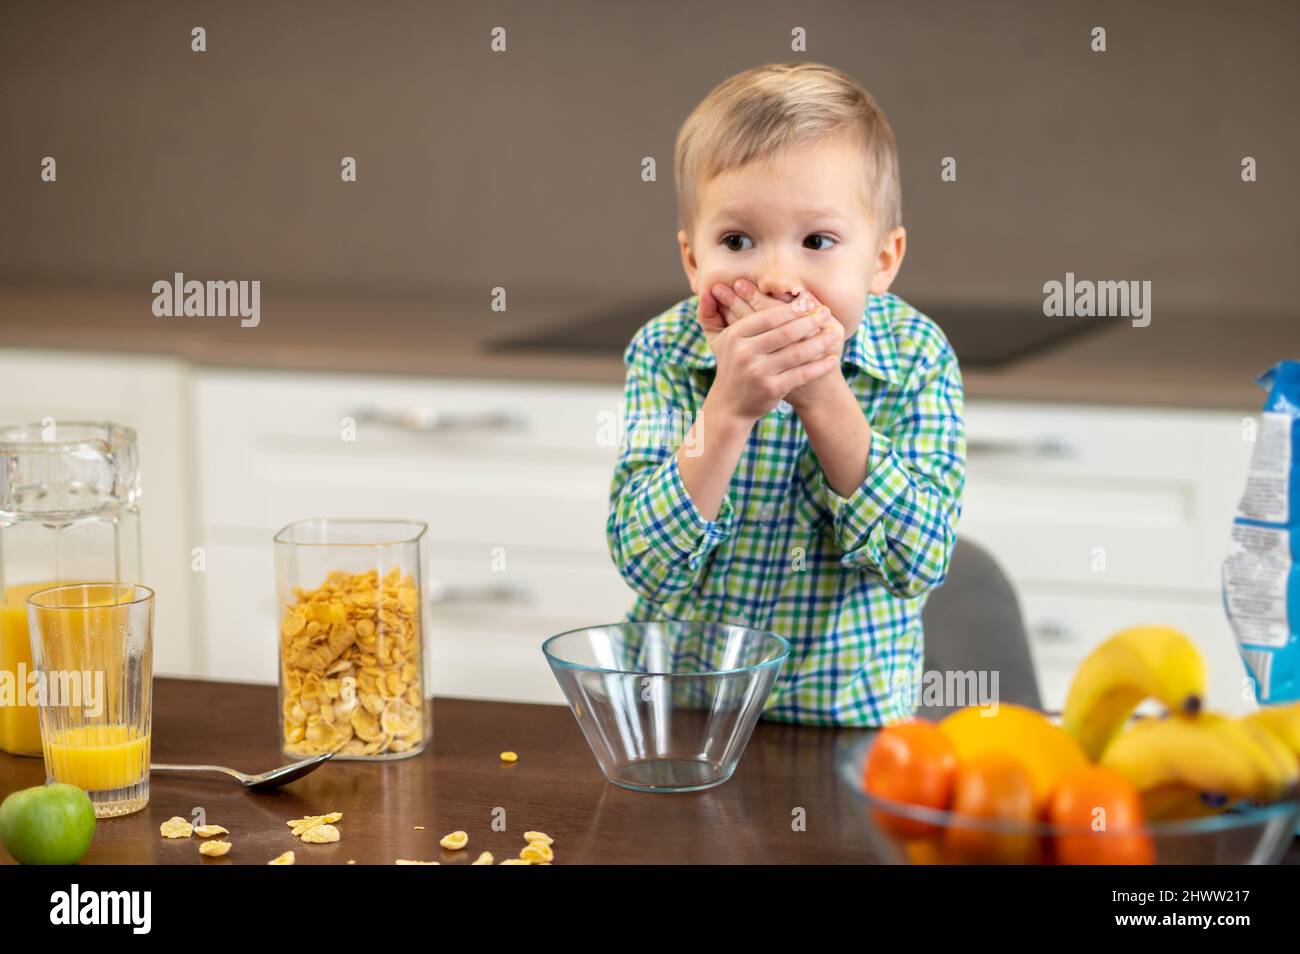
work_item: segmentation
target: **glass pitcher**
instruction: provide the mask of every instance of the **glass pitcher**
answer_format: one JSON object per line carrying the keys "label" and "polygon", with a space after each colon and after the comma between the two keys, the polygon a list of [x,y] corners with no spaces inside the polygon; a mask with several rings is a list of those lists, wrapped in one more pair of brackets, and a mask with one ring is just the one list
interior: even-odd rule
{"label": "glass pitcher", "polygon": [[36,702],[26,600],[35,591],[61,583],[84,582],[139,583],[140,577],[139,468],[135,430],[108,422],[56,421],[47,417],[43,423],[0,427],[0,750],[17,755],[42,755],[42,746]]}

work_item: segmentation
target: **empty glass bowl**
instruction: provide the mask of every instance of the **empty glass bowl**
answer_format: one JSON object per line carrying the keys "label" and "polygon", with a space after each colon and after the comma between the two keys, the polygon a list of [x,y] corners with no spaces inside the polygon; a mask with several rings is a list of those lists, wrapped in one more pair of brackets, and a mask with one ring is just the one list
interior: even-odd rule
{"label": "empty glass bowl", "polygon": [[1300,802],[1290,799],[1265,805],[1241,804],[1219,814],[1187,819],[1153,822],[1132,830],[1099,832],[1086,828],[1067,828],[1045,822],[1017,822],[979,818],[889,800],[866,791],[862,775],[873,735],[867,740],[843,742],[838,758],[840,778],[859,796],[882,862],[900,864],[1042,864],[1062,861],[1062,848],[1104,864],[1277,864],[1291,844],[1300,814]]}
{"label": "empty glass bowl", "polygon": [[622,622],[570,631],[550,637],[541,647],[604,774],[611,782],[628,789],[649,792],[689,792],[722,784],[732,776],[791,646],[779,635],[738,625],[697,621]]}

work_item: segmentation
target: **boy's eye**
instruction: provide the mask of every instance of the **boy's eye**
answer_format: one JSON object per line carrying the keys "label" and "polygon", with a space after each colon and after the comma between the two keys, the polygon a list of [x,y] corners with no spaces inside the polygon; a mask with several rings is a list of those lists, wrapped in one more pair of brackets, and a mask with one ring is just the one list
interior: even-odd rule
{"label": "boy's eye", "polygon": [[[834,243],[834,239],[827,235],[820,233],[819,233],[808,236],[804,243],[806,244],[811,241],[815,241],[819,239],[829,243]],[[822,246],[824,247],[817,248],[814,250],[824,250],[827,246]]]}
{"label": "boy's eye", "polygon": [[731,233],[722,237],[722,244],[732,251],[743,251],[749,249],[742,247],[736,247],[735,242],[749,242],[752,248],[752,241],[746,236],[739,233]]}

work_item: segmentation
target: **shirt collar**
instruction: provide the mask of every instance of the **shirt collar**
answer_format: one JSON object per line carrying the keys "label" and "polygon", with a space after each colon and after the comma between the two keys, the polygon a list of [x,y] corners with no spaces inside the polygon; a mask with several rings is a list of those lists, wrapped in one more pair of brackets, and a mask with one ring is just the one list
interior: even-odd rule
{"label": "shirt collar", "polygon": [[[880,380],[896,384],[899,379],[898,358],[888,318],[888,300],[895,296],[869,295],[862,320],[854,333],[844,344],[842,362],[860,369]],[[698,295],[687,300],[686,315],[686,330],[682,339],[675,343],[672,356],[675,362],[696,369],[716,369],[716,358],[710,348],[697,319]]]}

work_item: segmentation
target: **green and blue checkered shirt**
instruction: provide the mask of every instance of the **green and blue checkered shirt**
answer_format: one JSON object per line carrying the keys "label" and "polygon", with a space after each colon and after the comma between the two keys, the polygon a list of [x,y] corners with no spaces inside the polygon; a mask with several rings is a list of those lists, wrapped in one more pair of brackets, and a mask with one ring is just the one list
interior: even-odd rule
{"label": "green and blue checkered shirt", "polygon": [[843,344],[843,372],[872,428],[867,477],[848,499],[840,497],[827,483],[801,421],[785,401],[755,424],[715,521],[702,518],[681,481],[676,454],[712,383],[717,362],[697,321],[698,297],[692,296],[645,323],[624,351],[626,377],[623,439],[612,481],[606,533],[613,561],[637,597],[623,621],[666,619],[717,621],[773,631],[790,640],[792,651],[762,713],[768,720],[827,725],[878,726],[909,717],[923,666],[922,608],[929,592],[945,580],[960,517],[965,479],[963,385],[956,356],[938,325],[893,294],[870,295],[859,329]]}

